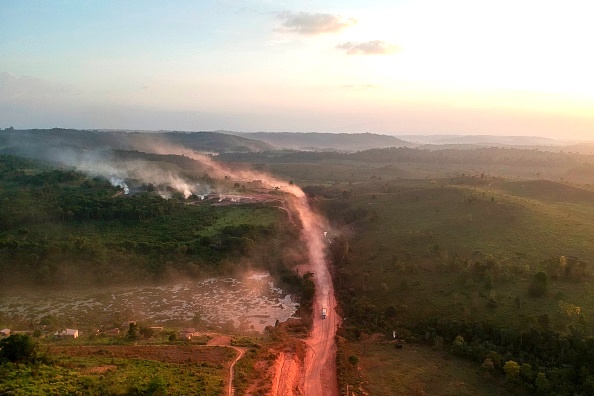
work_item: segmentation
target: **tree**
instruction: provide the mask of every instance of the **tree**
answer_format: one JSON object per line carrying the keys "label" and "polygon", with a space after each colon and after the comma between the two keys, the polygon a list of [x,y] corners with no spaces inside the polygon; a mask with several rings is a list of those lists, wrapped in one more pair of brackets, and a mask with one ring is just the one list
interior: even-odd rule
{"label": "tree", "polygon": [[544,395],[549,393],[551,387],[549,381],[546,377],[545,373],[541,372],[540,371],[537,375],[535,382],[536,389],[538,393],[539,394]]}
{"label": "tree", "polygon": [[527,381],[531,381],[532,377],[532,369],[530,365],[526,363],[524,363],[520,366],[520,370],[519,373],[522,378]]}
{"label": "tree", "polygon": [[352,355],[348,357],[349,364],[350,363],[353,367],[357,367],[359,362],[359,360],[358,356],[354,355]]}
{"label": "tree", "polygon": [[506,373],[506,380],[509,381],[515,381],[518,379],[520,372],[520,365],[516,362],[512,360],[508,360],[505,364],[503,368],[505,373]]}
{"label": "tree", "polygon": [[29,335],[23,334],[14,334],[4,339],[0,340],[0,361],[6,360],[12,362],[34,362],[37,354],[37,344],[33,341]]}
{"label": "tree", "polygon": [[491,359],[487,358],[485,358],[482,364],[482,367],[488,370],[492,370],[494,369],[494,365]]}
{"label": "tree", "polygon": [[494,365],[495,366],[500,367],[503,357],[495,351],[491,351],[486,354],[485,358],[490,360]]}
{"label": "tree", "polygon": [[529,294],[533,297],[540,297],[547,293],[548,287],[548,275],[544,272],[540,271],[535,274],[529,287]]}
{"label": "tree", "polygon": [[493,279],[491,274],[489,273],[487,273],[485,277],[485,289],[490,290],[493,288]]}
{"label": "tree", "polygon": [[451,352],[457,355],[461,356],[465,354],[467,347],[467,345],[464,339],[461,335],[459,335],[453,340],[451,348]]}
{"label": "tree", "polygon": [[127,338],[131,340],[136,340],[138,337],[138,326],[134,323],[130,323],[129,325],[129,329],[127,333]]}

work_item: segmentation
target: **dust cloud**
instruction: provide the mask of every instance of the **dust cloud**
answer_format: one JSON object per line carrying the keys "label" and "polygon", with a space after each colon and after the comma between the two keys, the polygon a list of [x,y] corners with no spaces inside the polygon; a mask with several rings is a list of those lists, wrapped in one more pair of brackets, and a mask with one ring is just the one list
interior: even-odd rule
{"label": "dust cloud", "polygon": [[331,280],[326,270],[326,247],[324,233],[328,226],[322,217],[313,212],[303,191],[297,186],[275,178],[265,173],[251,170],[231,169],[217,162],[210,157],[184,148],[162,144],[151,147],[147,146],[143,148],[162,155],[176,155],[185,156],[192,159],[211,171],[215,177],[220,178],[227,176],[236,180],[260,180],[266,188],[281,190],[291,196],[286,201],[290,212],[296,215],[302,225],[301,237],[307,248],[310,266],[318,279],[318,291],[327,302]]}

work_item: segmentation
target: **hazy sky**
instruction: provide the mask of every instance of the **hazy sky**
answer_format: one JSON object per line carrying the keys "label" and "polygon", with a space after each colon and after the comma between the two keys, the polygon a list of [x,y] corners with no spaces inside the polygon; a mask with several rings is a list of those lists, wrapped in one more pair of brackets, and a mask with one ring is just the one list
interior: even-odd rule
{"label": "hazy sky", "polygon": [[244,0],[214,1],[0,0],[0,127],[136,128],[140,129],[270,131],[369,132],[396,134],[483,134],[532,135],[576,139],[594,139],[594,22],[594,4],[589,0],[512,0],[270,1]]}

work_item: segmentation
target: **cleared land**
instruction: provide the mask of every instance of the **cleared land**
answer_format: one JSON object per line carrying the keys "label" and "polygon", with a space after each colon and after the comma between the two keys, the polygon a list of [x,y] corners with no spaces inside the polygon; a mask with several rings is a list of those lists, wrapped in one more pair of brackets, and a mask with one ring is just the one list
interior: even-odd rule
{"label": "cleared land", "polygon": [[358,394],[362,393],[379,396],[404,395],[458,395],[462,396],[481,395],[487,396],[494,395],[512,395],[503,388],[503,378],[495,376],[490,372],[466,361],[454,357],[443,351],[437,351],[423,345],[406,345],[401,349],[395,349],[393,343],[369,344],[365,345],[361,343],[349,343],[342,346],[345,356],[355,356],[359,358],[358,366],[350,369],[356,371],[365,380],[360,386],[349,389]]}

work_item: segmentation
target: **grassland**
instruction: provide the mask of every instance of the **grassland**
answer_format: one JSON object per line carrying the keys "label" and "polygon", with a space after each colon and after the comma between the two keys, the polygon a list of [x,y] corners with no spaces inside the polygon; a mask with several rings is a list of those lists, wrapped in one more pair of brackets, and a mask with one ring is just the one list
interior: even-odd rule
{"label": "grassland", "polygon": [[235,355],[231,349],[220,347],[194,347],[160,346],[147,347],[123,346],[114,347],[104,346],[102,347],[63,347],[49,350],[49,354],[56,362],[51,364],[37,363],[30,365],[21,365],[5,364],[0,366],[0,393],[15,395],[127,395],[154,394],[183,395],[193,394],[208,395],[222,395],[226,374],[225,366]]}
{"label": "grassland", "polygon": [[[512,395],[504,387],[504,378],[464,360],[451,356],[447,352],[438,350],[422,345],[406,345],[400,349],[395,349],[394,344],[385,342],[372,344],[354,343],[343,343],[339,344],[344,361],[343,365],[353,381],[349,386],[349,392],[381,396],[400,395],[458,395],[462,396],[481,395]],[[356,365],[350,364],[347,359],[354,355],[359,359]],[[343,384],[341,391],[346,391],[346,384]]]}

